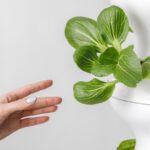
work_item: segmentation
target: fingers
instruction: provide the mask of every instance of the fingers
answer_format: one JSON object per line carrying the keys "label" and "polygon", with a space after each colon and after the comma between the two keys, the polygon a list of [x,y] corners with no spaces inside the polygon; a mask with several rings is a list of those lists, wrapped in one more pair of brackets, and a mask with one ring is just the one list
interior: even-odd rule
{"label": "fingers", "polygon": [[2,107],[3,105],[3,109],[4,111],[3,112],[5,113],[2,113],[6,115],[4,116],[8,116],[16,112],[25,110],[26,109],[33,105],[36,101],[38,99],[35,97],[30,97],[32,98],[23,99],[10,103],[3,104]]}
{"label": "fingers", "polygon": [[29,110],[22,112],[21,117],[21,118],[29,116],[37,115],[42,114],[54,112],[57,110],[57,106],[50,106],[48,107],[35,110]]}
{"label": "fingers", "polygon": [[28,127],[40,124],[47,122],[49,119],[49,117],[47,116],[41,116],[43,117],[38,117],[32,118],[22,119],[20,122],[20,128]]}
{"label": "fingers", "polygon": [[57,104],[61,103],[62,100],[60,99],[62,98],[56,97],[51,98],[53,97],[42,98],[30,97],[26,99],[22,99],[17,101],[11,102],[13,103],[4,104],[4,107],[6,111],[4,111],[8,114],[6,115],[9,115],[16,112],[20,111],[29,110],[37,109],[46,107],[51,106],[57,105]]}
{"label": "fingers", "polygon": [[30,110],[42,108],[50,106],[52,106],[60,104],[62,102],[62,98],[58,97],[44,97],[42,98],[38,98],[35,104],[29,107],[27,110]]}
{"label": "fingers", "polygon": [[47,88],[51,86],[52,84],[52,80],[44,80],[46,81],[42,81],[35,83],[27,85],[21,88],[8,93],[1,97],[2,100],[3,98],[4,102],[9,102],[7,103],[14,101],[25,97],[31,94],[36,92]]}

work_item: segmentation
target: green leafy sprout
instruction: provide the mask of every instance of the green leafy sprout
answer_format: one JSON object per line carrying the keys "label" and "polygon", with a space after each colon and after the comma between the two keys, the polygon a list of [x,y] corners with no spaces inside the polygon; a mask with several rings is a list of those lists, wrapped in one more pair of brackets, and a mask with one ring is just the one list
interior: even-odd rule
{"label": "green leafy sprout", "polygon": [[[77,100],[81,103],[90,105],[95,104],[101,103],[107,101],[113,94],[116,84],[120,82],[128,87],[134,88],[144,79],[150,79],[150,57],[149,57],[142,61],[137,55],[134,50],[134,46],[130,45],[127,47],[123,47],[123,44],[126,40],[129,33],[134,33],[129,23],[128,17],[123,10],[117,6],[113,5],[105,9],[101,12],[96,21],[90,18],[84,17],[75,17],[71,19],[67,22],[65,30],[65,34],[66,38],[70,44],[75,50],[73,57],[75,62],[80,69],[88,73],[92,74],[97,77],[90,81],[86,82],[81,81],[74,84],[74,95]],[[107,82],[102,80],[102,78],[113,75],[114,79],[115,80]],[[96,79],[100,77],[101,79]]]}
{"label": "green leafy sprout", "polygon": [[[123,44],[127,37],[129,33],[134,33],[129,23],[128,18],[123,9],[114,5],[104,9],[102,12],[101,12],[96,21],[90,18],[84,17],[75,17],[69,20],[66,25],[65,32],[66,39],[75,50],[73,57],[75,62],[80,69],[88,73],[92,74],[97,77],[87,82],[82,81],[75,83],[73,88],[74,92],[74,97],[81,103],[91,105],[101,103],[107,101],[113,94],[116,84],[120,82],[128,87],[134,88],[144,79],[150,79],[150,56],[142,60],[138,57],[134,50],[134,46],[130,45],[127,47],[123,47]],[[117,150],[134,150],[136,142],[133,138],[130,140],[125,140],[118,146]],[[106,77],[113,74],[114,80],[107,82],[102,80],[103,77]],[[100,77],[102,79],[96,79]]]}

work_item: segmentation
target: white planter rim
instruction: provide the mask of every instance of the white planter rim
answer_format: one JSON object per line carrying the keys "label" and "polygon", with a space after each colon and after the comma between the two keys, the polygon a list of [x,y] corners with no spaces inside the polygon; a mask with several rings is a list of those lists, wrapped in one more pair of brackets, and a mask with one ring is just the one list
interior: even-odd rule
{"label": "white planter rim", "polygon": [[132,100],[128,100],[120,98],[113,96],[112,95],[112,99],[113,99],[127,103],[129,103],[139,105],[146,105],[150,106],[150,103],[147,103],[143,102],[143,104],[141,100],[141,102],[139,102]]}

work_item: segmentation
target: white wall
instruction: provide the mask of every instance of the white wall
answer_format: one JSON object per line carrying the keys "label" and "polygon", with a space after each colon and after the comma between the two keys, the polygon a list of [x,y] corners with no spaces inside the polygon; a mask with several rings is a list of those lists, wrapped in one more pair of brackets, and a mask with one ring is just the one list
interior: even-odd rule
{"label": "white wall", "polygon": [[72,56],[74,50],[69,46],[64,37],[64,29],[66,21],[71,17],[79,15],[95,18],[104,7],[108,5],[108,0],[29,0],[0,0],[0,69],[1,67],[0,76],[0,92],[3,93],[28,83],[38,81],[44,79],[53,79],[55,82],[52,88],[42,92],[36,95],[58,95],[62,96],[64,100],[59,110],[56,114],[52,114],[51,121],[44,125],[21,130],[8,138],[0,142],[0,149],[9,150],[11,149],[16,150],[91,150],[115,150],[118,143],[123,139],[133,136],[129,128],[118,118],[109,105],[109,103],[105,103],[100,105],[91,106],[87,106],[77,103],[73,97],[72,88],[73,83],[79,80],[88,80],[93,77],[79,70],[73,61]]}

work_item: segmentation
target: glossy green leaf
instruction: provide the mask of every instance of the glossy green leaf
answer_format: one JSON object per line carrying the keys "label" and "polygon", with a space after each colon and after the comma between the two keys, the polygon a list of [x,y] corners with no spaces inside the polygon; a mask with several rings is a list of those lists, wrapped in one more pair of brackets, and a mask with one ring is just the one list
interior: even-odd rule
{"label": "glossy green leaf", "polygon": [[74,48],[78,48],[82,46],[93,46],[97,47],[100,51],[104,51],[106,48],[106,47],[105,43],[103,39],[100,35],[97,28],[97,23],[96,21],[89,18],[83,17],[74,17],[67,22],[65,30],[65,35],[68,41]]}
{"label": "glossy green leaf", "polygon": [[95,74],[93,75],[101,77],[106,76],[112,73],[113,73],[114,69],[115,69],[115,65],[113,64],[102,64],[99,62],[99,58],[97,54],[97,49],[96,51],[95,47],[89,46],[85,46],[78,48],[74,53],[74,60],[79,68],[84,71],[90,73]]}
{"label": "glossy green leaf", "polygon": [[136,140],[134,139],[129,139],[131,140],[126,140],[120,143],[120,144],[117,149],[118,150],[134,150],[135,148]]}
{"label": "glossy green leaf", "polygon": [[145,79],[150,79],[150,57],[146,58],[142,63],[142,67],[143,77]]}
{"label": "glossy green leaf", "polygon": [[116,65],[118,62],[119,55],[118,51],[115,48],[111,47],[113,48],[109,48],[104,51],[100,56],[99,58],[99,62],[94,64],[92,69],[92,73],[97,76],[104,77],[102,76],[106,76],[113,73],[116,67]]}
{"label": "glossy green leaf", "polygon": [[100,56],[99,60],[101,64],[109,65],[110,64],[117,64],[118,62],[119,57],[119,53],[115,48],[111,47],[112,48],[109,48],[103,52]]}
{"label": "glossy green leaf", "polygon": [[92,68],[91,73],[96,76],[99,77],[104,77],[109,75],[113,73],[115,69],[116,65],[112,64],[102,64],[99,62],[97,63],[95,63]]}
{"label": "glossy green leaf", "polygon": [[128,19],[126,15],[122,9],[116,6],[112,6],[108,8],[107,8],[102,11],[98,17],[97,22],[98,20],[98,26],[100,33],[106,37],[108,42],[114,46],[115,48],[120,50],[120,46],[122,42],[124,42],[128,34],[129,30],[129,24]]}
{"label": "glossy green leaf", "polygon": [[129,47],[121,51],[117,66],[116,67],[114,74],[117,80],[123,83],[127,86],[131,87],[135,87],[137,84],[138,83],[142,80],[142,68],[140,62],[140,61],[133,50],[133,46],[129,46]]}
{"label": "glossy green leaf", "polygon": [[96,51],[95,47],[89,46],[83,46],[85,47],[81,47],[77,49],[74,53],[74,60],[80,69],[86,72],[92,73],[91,72],[92,68],[96,61],[98,61],[97,50]]}
{"label": "glossy green leaf", "polygon": [[81,103],[85,104],[89,104],[89,105],[101,103],[107,100],[111,97],[115,87],[115,82],[104,82],[97,79],[94,79],[88,82],[79,82],[74,85],[74,95],[77,100]]}

